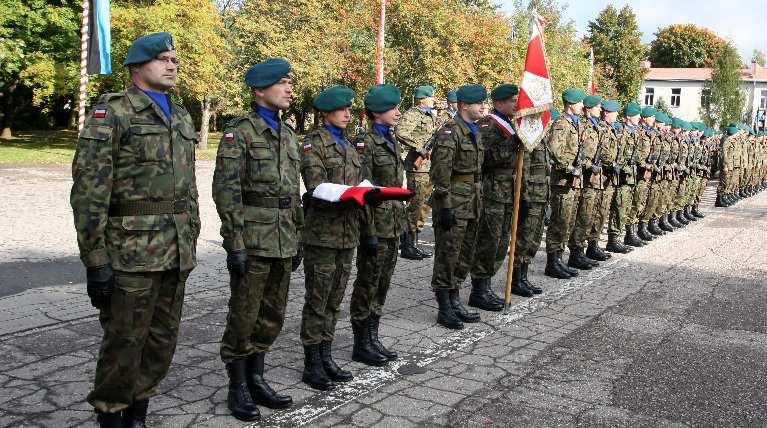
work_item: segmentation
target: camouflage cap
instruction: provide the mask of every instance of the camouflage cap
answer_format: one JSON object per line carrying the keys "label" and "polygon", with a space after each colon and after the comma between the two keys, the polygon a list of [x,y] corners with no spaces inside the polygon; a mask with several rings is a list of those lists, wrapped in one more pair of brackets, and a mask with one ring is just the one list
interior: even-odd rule
{"label": "camouflage cap", "polygon": [[563,91],[562,96],[563,102],[570,104],[576,104],[583,101],[586,96],[585,91],[577,88],[570,88]]}
{"label": "camouflage cap", "polygon": [[658,110],[653,107],[649,106],[646,107],[644,107],[641,111],[641,117],[647,118],[650,117],[654,117]]}
{"label": "camouflage cap", "polygon": [[484,86],[477,84],[468,84],[464,85],[457,89],[457,97],[458,101],[469,104],[484,102],[487,98],[487,92]]}
{"label": "camouflage cap", "polygon": [[337,85],[326,89],[319,93],[313,100],[313,106],[318,110],[328,112],[351,106],[355,95],[354,91],[349,87],[342,85]]}
{"label": "camouflage cap", "polygon": [[364,98],[364,104],[367,109],[373,112],[379,113],[388,111],[396,107],[401,102],[401,91],[395,86],[387,84],[379,84],[381,85],[376,85],[369,89]]}
{"label": "camouflage cap", "polygon": [[264,88],[276,83],[289,74],[291,70],[291,65],[285,58],[269,58],[253,65],[245,74],[245,82],[249,87],[260,88]]}
{"label": "camouflage cap", "polygon": [[511,84],[503,84],[498,86],[491,91],[491,99],[495,101],[504,100],[510,98],[519,94],[519,90],[517,85]]}
{"label": "camouflage cap", "polygon": [[125,59],[122,66],[136,64],[143,64],[157,57],[160,53],[168,51],[175,50],[171,33],[166,32],[159,32],[145,35],[140,37],[133,42],[129,48]]}
{"label": "camouflage cap", "polygon": [[602,97],[597,95],[587,95],[583,100],[584,106],[587,108],[591,108],[595,107],[601,103],[602,101]]}
{"label": "camouflage cap", "polygon": [[448,102],[454,103],[458,101],[457,96],[457,90],[454,89],[447,92],[446,97]]}
{"label": "camouflage cap", "polygon": [[620,110],[621,106],[619,102],[615,100],[605,100],[601,102],[603,110],[604,110],[608,112],[616,112]]}
{"label": "camouflage cap", "polygon": [[432,86],[428,85],[423,85],[415,88],[414,92],[414,96],[416,99],[420,99],[430,97],[434,95],[434,89]]}
{"label": "camouflage cap", "polygon": [[624,115],[627,117],[635,116],[640,114],[641,113],[641,109],[639,105],[635,102],[630,102],[625,106],[624,111]]}

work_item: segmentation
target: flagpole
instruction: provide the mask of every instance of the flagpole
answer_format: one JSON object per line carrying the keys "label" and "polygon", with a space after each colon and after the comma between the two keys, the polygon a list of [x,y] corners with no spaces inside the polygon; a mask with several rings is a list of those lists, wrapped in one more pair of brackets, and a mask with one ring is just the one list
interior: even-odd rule
{"label": "flagpole", "polygon": [[82,9],[81,42],[80,80],[79,88],[78,119],[78,135],[84,127],[86,108],[85,110],[85,105],[87,97],[88,73],[87,74],[88,54],[89,24],[90,4],[90,0],[82,0]]}
{"label": "flagpole", "polygon": [[517,155],[515,170],[514,194],[512,210],[512,218],[510,242],[508,253],[508,265],[505,288],[504,309],[506,312],[510,306],[511,298],[511,293],[517,235],[520,199],[523,176],[523,167],[525,148],[520,140]]}
{"label": "flagpole", "polygon": [[381,0],[378,29],[376,43],[376,84],[384,84],[384,52],[385,28],[386,0]]}

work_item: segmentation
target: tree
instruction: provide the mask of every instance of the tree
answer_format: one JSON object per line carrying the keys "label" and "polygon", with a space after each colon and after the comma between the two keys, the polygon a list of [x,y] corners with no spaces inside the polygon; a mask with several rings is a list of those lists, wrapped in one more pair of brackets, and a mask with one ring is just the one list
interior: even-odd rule
{"label": "tree", "polygon": [[743,112],[744,95],[739,91],[742,64],[738,52],[731,44],[727,43],[719,56],[714,63],[711,79],[704,84],[704,91],[708,91],[709,95],[701,108],[701,115],[708,126],[722,129],[730,122],[740,122]]}
{"label": "tree", "polygon": [[700,28],[692,24],[677,24],[662,28],[655,34],[655,38],[651,43],[649,59],[654,67],[667,67],[694,68],[711,67],[723,49],[726,41],[707,28]]}
{"label": "tree", "polygon": [[666,114],[670,116],[673,116],[671,110],[669,106],[663,97],[659,97],[654,107],[659,111],[661,111]]}
{"label": "tree", "polygon": [[754,49],[753,52],[752,59],[761,67],[765,67],[767,63],[767,57],[764,52],[758,49]]}
{"label": "tree", "polygon": [[595,20],[589,22],[586,41],[594,50],[595,62],[604,67],[606,77],[613,81],[617,92],[619,100],[625,103],[632,101],[636,101],[638,92],[647,70],[640,65],[641,60],[646,57],[647,48],[641,43],[641,33],[638,29],[635,15],[629,6],[624,6],[619,12],[613,5],[609,5],[602,10]]}

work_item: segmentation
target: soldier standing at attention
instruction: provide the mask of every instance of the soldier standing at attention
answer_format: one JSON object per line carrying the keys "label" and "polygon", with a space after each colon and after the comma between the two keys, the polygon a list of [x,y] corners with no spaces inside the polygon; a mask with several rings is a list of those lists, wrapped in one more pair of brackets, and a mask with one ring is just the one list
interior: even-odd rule
{"label": "soldier standing at attention", "polygon": [[260,417],[255,403],[271,408],[284,408],[293,404],[290,396],[277,394],[264,380],[264,357],[282,328],[291,273],[301,263],[297,254],[303,220],[303,210],[300,203],[300,152],[296,132],[281,120],[280,113],[288,108],[293,94],[290,64],[283,58],[271,58],[251,66],[245,76],[245,83],[251,88],[252,110],[249,115],[236,118],[227,125],[219,146],[213,180],[213,196],[222,225],[223,246],[227,252],[227,267],[231,276],[229,311],[220,351],[229,376],[228,406],[237,419],[249,421]]}
{"label": "soldier standing at attention", "polygon": [[99,320],[104,331],[93,388],[87,400],[95,409],[101,427],[144,427],[150,397],[157,394],[156,387],[166,375],[175,350],[187,277],[196,264],[196,242],[200,229],[197,188],[195,181],[195,145],[197,137],[189,112],[171,102],[167,93],[176,83],[178,60],[170,33],[153,33],[139,38],[130,46],[123,65],[128,67],[132,85],[123,92],[103,95],[91,112],[78,141],[72,167],[73,183],[70,200],[73,211],[80,255],[87,271],[87,291],[93,306],[99,309]]}
{"label": "soldier standing at attention", "polygon": [[[397,359],[397,354],[384,346],[379,340],[379,327],[384,305],[398,257],[399,236],[405,231],[407,224],[405,208],[402,201],[392,200],[368,208],[367,230],[363,231],[363,237],[357,253],[357,272],[350,304],[351,319],[354,335],[353,360],[369,365],[378,366]],[[373,121],[370,130],[357,136],[356,147],[364,147],[362,154],[362,178],[367,179],[377,186],[402,187],[404,176],[404,164],[401,160],[399,142],[392,130],[401,116],[399,108],[402,93],[393,85],[380,84],[370,88],[364,100],[367,117]]]}
{"label": "soldier standing at attention", "polygon": [[430,86],[419,86],[414,90],[415,105],[404,113],[395,129],[395,133],[402,146],[406,170],[407,186],[416,195],[407,203],[408,229],[401,237],[401,257],[413,260],[419,260],[433,256],[431,253],[416,246],[418,233],[422,229],[429,214],[430,207],[427,202],[432,192],[432,186],[429,179],[430,163],[430,153],[424,152],[424,146],[440,126],[436,111],[434,107],[434,89]]}
{"label": "soldier standing at attention", "polygon": [[615,220],[618,224],[617,230],[625,230],[624,244],[635,247],[640,247],[647,244],[637,236],[632,223],[632,213],[634,209],[635,188],[637,182],[639,153],[641,136],[638,129],[640,118],[641,108],[637,103],[629,102],[624,109],[625,120],[623,137],[622,166],[620,177],[620,185],[616,192]]}
{"label": "soldier standing at attention", "polygon": [[577,276],[577,270],[565,266],[561,259],[565,247],[573,228],[581,187],[583,150],[580,138],[581,116],[583,108],[583,101],[586,96],[585,92],[580,89],[571,88],[564,91],[562,95],[564,109],[561,116],[553,123],[549,140],[549,145],[553,163],[551,174],[551,219],[546,235],[546,243],[547,259],[545,274],[554,278],[565,279]]}
{"label": "soldier standing at attention", "polygon": [[634,196],[631,216],[632,232],[644,241],[650,241],[655,239],[655,235],[649,232],[647,228],[650,219],[647,215],[648,202],[653,181],[654,165],[658,157],[657,152],[660,140],[659,134],[654,127],[657,110],[652,107],[646,107],[641,110],[641,121],[638,131],[636,157],[638,166],[637,177],[637,183],[634,190]]}
{"label": "soldier standing at attention", "polygon": [[447,92],[446,97],[446,109],[441,112],[439,118],[439,123],[443,124],[453,119],[457,113],[457,98],[456,93],[458,92],[454,89]]}
{"label": "soldier standing at attention", "polygon": [[[306,190],[306,216],[303,240],[305,249],[304,262],[306,295],[302,314],[301,337],[305,355],[305,361],[302,380],[313,388],[327,391],[335,386],[334,382],[346,382],[353,379],[353,375],[339,367],[332,358],[331,350],[342,301],[351,270],[354,250],[360,243],[360,226],[364,219],[364,210],[352,203],[331,203],[310,197],[316,187],[323,183],[331,183],[355,186],[361,182],[361,162],[357,147],[351,145],[344,137],[344,131],[351,119],[351,107],[355,94],[350,88],[338,85],[324,90],[314,98],[313,105],[322,117],[323,124],[306,134],[303,147],[302,174]],[[366,242],[367,247],[373,247],[372,242]]]}
{"label": "soldier standing at attention", "polygon": [[[450,329],[462,329],[464,322],[480,322],[480,315],[475,312],[468,312],[461,302],[459,290],[471,263],[478,230],[478,220],[481,210],[481,168],[483,160],[483,150],[476,122],[484,116],[487,93],[483,85],[469,84],[458,88],[458,113],[453,121],[443,126],[438,132],[433,154],[433,167],[430,173],[434,188],[432,207],[437,214],[435,224],[436,252],[431,283],[439,306],[437,322]],[[458,277],[457,272],[463,272],[464,277]]]}

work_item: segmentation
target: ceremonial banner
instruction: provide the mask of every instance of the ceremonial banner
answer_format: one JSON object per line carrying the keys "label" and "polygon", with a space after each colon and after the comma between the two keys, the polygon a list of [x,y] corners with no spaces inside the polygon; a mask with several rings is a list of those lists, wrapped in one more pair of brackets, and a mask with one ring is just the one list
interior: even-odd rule
{"label": "ceremonial banner", "polygon": [[352,186],[330,183],[323,183],[317,186],[312,193],[312,197],[328,202],[338,202],[353,201],[362,207],[367,202],[374,201],[397,200],[408,200],[413,196],[413,192],[406,188],[396,187],[381,187],[372,185],[370,181],[365,180],[356,186]]}
{"label": "ceremonial banner", "polygon": [[92,6],[90,10],[89,29],[87,70],[88,74],[111,74],[111,40],[110,17],[110,7],[109,0],[92,0]]}

